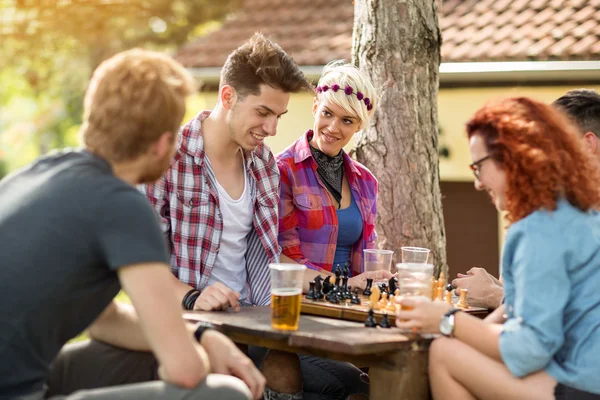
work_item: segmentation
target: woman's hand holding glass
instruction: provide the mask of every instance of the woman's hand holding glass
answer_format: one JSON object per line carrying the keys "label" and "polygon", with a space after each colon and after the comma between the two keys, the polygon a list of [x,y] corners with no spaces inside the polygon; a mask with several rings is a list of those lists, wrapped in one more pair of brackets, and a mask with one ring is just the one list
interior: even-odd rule
{"label": "woman's hand holding glass", "polygon": [[452,305],[442,302],[436,302],[424,301],[416,297],[405,297],[398,301],[404,310],[401,309],[396,312],[396,326],[401,329],[415,331],[425,333],[439,333],[439,324],[442,316],[453,307]]}

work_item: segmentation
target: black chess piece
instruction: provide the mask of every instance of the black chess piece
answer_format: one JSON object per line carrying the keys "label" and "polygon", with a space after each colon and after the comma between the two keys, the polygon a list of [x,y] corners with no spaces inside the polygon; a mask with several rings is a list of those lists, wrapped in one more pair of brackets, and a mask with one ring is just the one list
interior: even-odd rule
{"label": "black chess piece", "polygon": [[342,294],[342,297],[346,300],[350,300],[352,297],[351,286],[348,286],[347,283],[347,278],[344,278],[344,282],[341,294]]}
{"label": "black chess piece", "polygon": [[373,309],[370,309],[368,313],[368,316],[365,322],[364,323],[365,327],[372,328],[373,328],[377,327],[377,323],[374,316],[374,312]]}
{"label": "black chess piece", "polygon": [[334,285],[330,282],[331,276],[327,276],[323,282],[322,289],[322,293],[326,295],[331,289]]}
{"label": "black chess piece", "polygon": [[351,296],[351,303],[353,304],[360,305],[361,303],[360,299],[358,295],[358,288],[355,288]]}
{"label": "black chess piece", "polygon": [[383,328],[391,328],[391,325],[386,312],[381,320],[379,325]]}
{"label": "black chess piece", "polygon": [[446,286],[446,290],[451,292],[455,289],[454,288],[451,283],[448,283]]}
{"label": "black chess piece", "polygon": [[324,298],[324,295],[322,291],[323,286],[322,285],[323,279],[321,275],[319,275],[314,279],[315,283],[315,290],[314,294],[315,300],[320,300]]}
{"label": "black chess piece", "polygon": [[315,292],[315,282],[314,280],[309,282],[309,290],[305,297],[306,299],[310,300],[314,300],[316,299]]}
{"label": "black chess piece", "polygon": [[395,277],[391,277],[389,280],[388,285],[389,283],[389,295],[394,295],[398,287],[397,284],[397,280]]}
{"label": "black chess piece", "polygon": [[335,286],[339,288],[340,286],[340,280],[341,272],[339,264],[337,264],[334,272],[335,276]]}
{"label": "black chess piece", "polygon": [[339,288],[337,286],[333,286],[333,288],[329,291],[325,297],[325,299],[329,302],[334,304],[338,304],[341,301]]}
{"label": "black chess piece", "polygon": [[373,283],[373,279],[371,278],[367,278],[367,284],[365,290],[363,291],[363,295],[366,296],[370,296],[372,292],[371,293],[371,288]]}
{"label": "black chess piece", "polygon": [[345,262],[343,270],[343,277],[347,277],[346,278],[349,276],[349,266],[348,262]]}
{"label": "black chess piece", "polygon": [[380,287],[381,294],[382,293],[388,293],[388,287],[386,283],[381,283],[379,287]]}

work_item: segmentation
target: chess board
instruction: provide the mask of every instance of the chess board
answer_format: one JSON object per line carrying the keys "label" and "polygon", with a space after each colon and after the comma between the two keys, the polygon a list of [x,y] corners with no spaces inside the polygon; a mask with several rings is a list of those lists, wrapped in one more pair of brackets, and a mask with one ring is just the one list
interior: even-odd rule
{"label": "chess board", "polygon": [[[367,318],[369,309],[368,306],[368,298],[364,296],[360,296],[361,304],[357,305],[346,302],[337,304],[333,304],[323,300],[309,300],[303,297],[301,305],[301,313],[345,320],[364,322]],[[388,313],[388,318],[391,324],[395,323],[395,316],[393,312],[386,310],[375,310],[374,312],[377,322],[380,322],[383,317],[384,313]],[[482,308],[471,307],[465,311],[482,319],[489,314],[489,310]],[[453,298],[453,303],[456,303],[457,298]]]}

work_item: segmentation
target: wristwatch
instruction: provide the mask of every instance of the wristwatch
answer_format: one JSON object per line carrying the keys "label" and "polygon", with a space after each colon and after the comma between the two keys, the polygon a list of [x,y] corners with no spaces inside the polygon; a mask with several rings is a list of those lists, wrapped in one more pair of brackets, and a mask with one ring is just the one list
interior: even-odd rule
{"label": "wristwatch", "polygon": [[440,333],[447,337],[453,337],[455,326],[455,318],[454,314],[460,311],[460,309],[455,308],[445,313],[441,318],[439,323],[439,327]]}
{"label": "wristwatch", "polygon": [[204,332],[208,330],[215,329],[215,327],[212,323],[203,321],[199,321],[197,325],[194,334],[194,336],[198,343],[202,342],[201,341],[202,336]]}

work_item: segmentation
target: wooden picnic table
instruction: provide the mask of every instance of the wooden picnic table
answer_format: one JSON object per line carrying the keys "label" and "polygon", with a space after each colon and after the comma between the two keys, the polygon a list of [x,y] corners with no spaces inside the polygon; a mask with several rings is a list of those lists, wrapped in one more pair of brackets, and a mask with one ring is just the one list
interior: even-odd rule
{"label": "wooden picnic table", "polygon": [[429,345],[432,339],[412,334],[407,334],[398,329],[366,328],[362,323],[301,314],[298,331],[289,332],[271,329],[271,311],[268,307],[242,307],[241,311],[207,312],[194,311],[184,313],[184,318],[191,321],[208,321],[216,325],[218,330],[239,343],[351,362],[359,367],[369,367],[370,387],[370,400],[407,399],[405,400],[429,400],[429,388],[427,372],[427,361]]}

